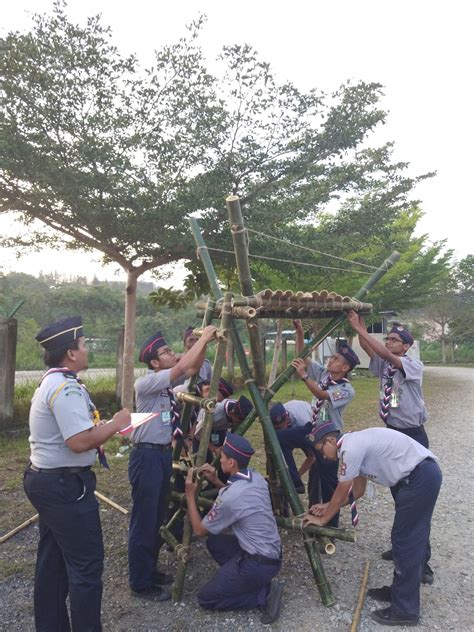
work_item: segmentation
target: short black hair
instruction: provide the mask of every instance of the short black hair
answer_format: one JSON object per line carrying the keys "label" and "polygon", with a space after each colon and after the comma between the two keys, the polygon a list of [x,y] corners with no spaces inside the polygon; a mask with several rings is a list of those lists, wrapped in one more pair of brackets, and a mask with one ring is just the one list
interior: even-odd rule
{"label": "short black hair", "polygon": [[156,360],[160,358],[158,358],[158,354],[159,353],[155,352],[154,357],[149,359],[145,364],[146,364],[149,370],[155,371],[156,369],[156,367],[155,367],[151,364],[152,360]]}
{"label": "short black hair", "polygon": [[79,338],[74,339],[76,340],[71,341],[60,347],[56,348],[52,350],[45,350],[43,355],[43,359],[46,366],[50,368],[55,368],[61,366],[62,362],[66,355],[68,350],[77,350],[79,347]]}

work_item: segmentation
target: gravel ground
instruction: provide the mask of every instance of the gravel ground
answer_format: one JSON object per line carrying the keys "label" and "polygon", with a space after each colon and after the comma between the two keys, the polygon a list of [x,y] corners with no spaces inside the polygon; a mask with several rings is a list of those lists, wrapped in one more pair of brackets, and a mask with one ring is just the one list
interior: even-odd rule
{"label": "gravel ground", "polygon": [[[427,367],[425,381],[431,385],[429,401],[430,421],[427,427],[432,451],[439,457],[444,479],[432,524],[432,566],[435,572],[435,584],[422,587],[422,618],[418,629],[463,632],[474,629],[472,528],[473,522],[472,485],[466,471],[473,449],[472,414],[474,407],[474,369]],[[391,582],[392,563],[381,560],[380,553],[389,546],[389,534],[394,511],[390,491],[377,487],[373,496],[359,503],[360,519],[357,544],[338,543],[335,555],[322,558],[337,604],[329,608],[323,607],[314,584],[300,536],[296,533],[283,533],[284,564],[280,577],[285,586],[283,608],[280,620],[271,626],[274,630],[304,632],[316,629],[326,632],[350,630],[366,560],[371,562],[368,586],[380,586]],[[127,518],[102,505],[101,510],[106,546],[106,569],[104,578],[103,620],[104,630],[142,632],[164,630],[189,632],[198,628],[215,631],[231,628],[235,631],[264,630],[270,626],[261,626],[257,612],[236,612],[208,613],[197,606],[196,590],[211,574],[214,566],[207,553],[203,542],[195,543],[182,604],[151,603],[131,597],[127,587],[126,560],[126,540]],[[27,632],[34,629],[32,610],[33,571],[38,532],[37,525],[25,530],[2,545],[1,553],[10,563],[21,562],[21,572],[0,580],[0,629],[10,632]],[[368,598],[364,604],[359,631],[384,630],[370,619],[370,611],[379,606]],[[174,570],[173,554],[164,551],[161,556],[164,570]],[[349,526],[350,516],[348,510],[343,510],[341,526]],[[386,630],[406,628],[385,626]]]}

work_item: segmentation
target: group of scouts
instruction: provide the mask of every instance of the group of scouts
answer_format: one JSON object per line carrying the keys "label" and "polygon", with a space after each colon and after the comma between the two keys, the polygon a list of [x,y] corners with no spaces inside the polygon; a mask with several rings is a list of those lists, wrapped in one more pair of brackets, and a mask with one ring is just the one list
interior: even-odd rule
{"label": "group of scouts", "polygon": [[[270,414],[297,493],[306,492],[301,476],[309,469],[309,508],[303,523],[337,526],[340,508],[363,496],[368,480],[390,488],[396,506],[391,536],[392,548],[381,555],[395,564],[391,586],[368,589],[369,597],[390,604],[370,614],[377,623],[391,625],[417,625],[420,617],[420,583],[433,584],[429,539],[431,518],[441,483],[441,471],[429,447],[424,425],[427,415],[422,392],[422,363],[406,355],[414,339],[405,328],[395,323],[385,339],[385,346],[368,334],[363,318],[351,310],[347,317],[370,361],[369,369],[381,379],[380,416],[386,426],[343,434],[343,410],[356,395],[348,377],[360,359],[346,343],[340,343],[325,367],[312,360],[295,359],[292,366],[312,395],[311,403],[297,400],[271,406]],[[70,317],[41,329],[36,338],[44,349],[44,361],[48,368],[32,400],[30,416],[31,459],[24,476],[24,490],[39,515],[39,536],[34,595],[36,630],[44,632],[101,631],[100,619],[104,549],[92,466],[97,456],[106,465],[103,443],[132,422],[130,412],[123,408],[108,422],[99,421],[97,411],[78,374],[87,368],[88,354],[80,317]],[[248,466],[254,451],[247,439],[233,432],[253,407],[247,398],[232,399],[232,385],[221,379],[209,449],[209,460],[220,454],[219,472],[209,462],[201,468],[206,479],[219,491],[213,507],[204,517],[196,504],[196,483],[190,469],[184,484],[189,516],[196,537],[207,537],[207,548],[220,568],[197,593],[201,607],[213,610],[259,608],[263,625],[279,618],[283,588],[276,577],[282,565],[281,543],[265,478]],[[128,471],[133,503],[129,530],[128,557],[130,590],[134,596],[155,601],[169,600],[172,577],[158,567],[158,556],[163,543],[158,532],[167,515],[172,467],[172,442],[181,432],[175,391],[186,388],[186,380],[199,373],[199,387],[204,395],[210,381],[211,368],[205,357],[207,344],[215,338],[216,327],[206,326],[198,339],[189,328],[184,335],[185,352],[178,357],[158,331],[142,344],[139,359],[149,370],[135,381],[136,408],[138,413],[159,412],[151,421],[134,429]],[[196,451],[202,420],[197,415],[187,442]],[[295,321],[297,354],[304,348],[304,336],[301,321]],[[298,470],[292,453],[298,447],[307,457]],[[69,596],[70,617],[65,603]]]}

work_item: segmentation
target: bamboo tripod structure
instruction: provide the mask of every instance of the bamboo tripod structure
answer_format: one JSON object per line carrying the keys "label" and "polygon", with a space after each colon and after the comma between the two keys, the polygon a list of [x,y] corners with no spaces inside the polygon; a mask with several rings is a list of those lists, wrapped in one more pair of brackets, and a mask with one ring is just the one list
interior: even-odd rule
{"label": "bamboo tripod structure", "polygon": [[[238,196],[230,196],[226,201],[235,253],[242,296],[237,298],[235,302],[231,293],[222,294],[215,271],[196,219],[190,218],[190,225],[197,248],[198,255],[204,267],[212,293],[205,306],[199,305],[204,314],[203,325],[210,324],[215,317],[221,317],[221,330],[218,340],[210,388],[209,399],[216,398],[218,384],[224,364],[227,342],[230,337],[247,387],[254,406],[253,410],[238,428],[235,433],[243,435],[258,416],[263,431],[269,487],[278,524],[284,528],[301,530],[303,540],[315,581],[324,606],[334,605],[335,600],[324,570],[319,553],[320,544],[329,551],[331,542],[327,538],[332,537],[355,542],[354,530],[346,529],[331,529],[327,527],[314,527],[302,528],[301,516],[306,511],[295,489],[268,411],[268,403],[294,372],[294,367],[288,366],[269,387],[265,382],[265,368],[256,310],[248,312],[234,311],[235,306],[256,305],[251,279],[245,228]],[[172,594],[174,601],[180,601],[183,593],[186,567],[189,558],[192,530],[186,511],[184,496],[175,490],[170,496],[175,510],[167,525],[160,529],[161,536],[173,548],[178,560],[178,568]],[[298,357],[307,358],[316,347],[339,326],[345,317],[344,304],[333,300],[327,310],[333,317],[310,343],[306,345]],[[374,273],[356,294],[350,306],[366,311],[372,307],[360,302],[377,282],[398,260],[399,254],[394,252]],[[212,426],[212,412],[209,408],[205,414],[198,452],[192,465],[199,467],[205,462]],[[253,364],[253,374],[250,368],[234,320],[240,317],[245,318],[250,342]],[[273,302],[263,317],[272,317],[277,312],[281,318],[289,318],[288,313],[298,308],[301,317],[303,308],[301,302],[297,305],[286,305],[283,310]],[[184,398],[185,403],[182,416],[183,432],[187,433],[193,401],[196,405],[196,398]],[[282,517],[282,496],[275,491],[279,481],[295,518],[287,519]],[[175,523],[184,517],[184,530],[182,543],[177,542],[170,530]],[[176,446],[173,457],[175,462],[180,459],[182,444],[180,440]],[[198,504],[204,506],[211,501],[198,496]],[[274,302],[273,293],[268,289],[265,294]],[[309,309],[315,310],[307,295]],[[193,393],[192,381],[189,390]]]}

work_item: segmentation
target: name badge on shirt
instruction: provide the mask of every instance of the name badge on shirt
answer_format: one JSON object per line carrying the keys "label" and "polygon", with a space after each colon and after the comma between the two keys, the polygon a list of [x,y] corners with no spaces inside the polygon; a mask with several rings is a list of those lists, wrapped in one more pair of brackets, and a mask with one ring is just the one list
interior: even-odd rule
{"label": "name badge on shirt", "polygon": [[163,425],[168,426],[170,425],[171,421],[171,415],[169,411],[162,411],[161,414],[161,418]]}

